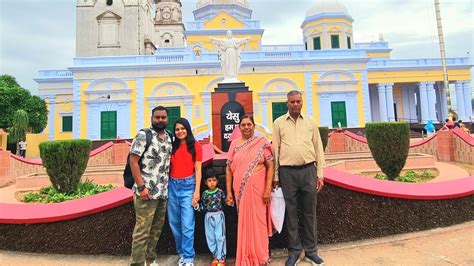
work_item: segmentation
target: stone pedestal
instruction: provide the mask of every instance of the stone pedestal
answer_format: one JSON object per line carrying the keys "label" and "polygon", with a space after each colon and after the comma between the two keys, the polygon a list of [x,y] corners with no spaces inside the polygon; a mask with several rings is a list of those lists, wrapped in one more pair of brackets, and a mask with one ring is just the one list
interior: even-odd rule
{"label": "stone pedestal", "polygon": [[113,145],[112,156],[113,156],[112,160],[113,164],[124,164],[127,162],[127,158],[129,153],[130,147],[127,143],[119,142],[120,143],[116,143]]}
{"label": "stone pedestal", "polygon": [[454,139],[452,131],[448,130],[445,131],[443,130],[437,132],[437,138],[436,136],[437,146],[437,159],[440,161],[455,161],[455,148]]}
{"label": "stone pedestal", "polygon": [[0,187],[1,187],[10,181],[9,179],[10,175],[10,169],[11,165],[10,161],[11,155],[10,151],[1,149],[0,152]]}
{"label": "stone pedestal", "polygon": [[224,83],[219,85],[211,95],[212,107],[212,116],[213,144],[223,151],[228,151],[230,144],[227,140],[228,140],[234,129],[239,124],[240,120],[243,115],[253,115],[253,102],[252,91],[249,91],[249,88],[245,86],[245,83]]}
{"label": "stone pedestal", "polygon": [[346,141],[345,134],[342,132],[336,132],[332,134],[332,135],[329,142],[329,151],[332,152],[346,152]]}

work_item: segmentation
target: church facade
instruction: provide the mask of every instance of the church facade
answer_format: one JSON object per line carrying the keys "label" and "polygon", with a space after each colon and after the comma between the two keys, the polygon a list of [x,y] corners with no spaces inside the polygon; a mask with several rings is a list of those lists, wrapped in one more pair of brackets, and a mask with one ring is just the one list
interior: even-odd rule
{"label": "church facade", "polygon": [[[387,42],[382,40],[366,43],[355,43],[353,39],[353,19],[344,5],[339,0],[316,0],[303,17],[301,27],[302,43],[291,45],[262,45],[264,31],[259,21],[252,18],[252,11],[247,0],[197,0],[193,21],[184,24],[182,20],[182,3],[178,0],[77,0],[77,22],[76,55],[72,66],[63,70],[40,70],[38,79],[39,95],[48,102],[49,110],[48,126],[45,130],[50,139],[87,138],[93,140],[133,137],[138,130],[150,125],[151,109],[160,104],[170,109],[170,124],[179,117],[185,117],[191,121],[197,136],[207,136],[212,132],[211,105],[211,94],[223,78],[217,49],[209,37],[224,38],[229,28],[236,38],[250,38],[241,54],[241,65],[239,77],[253,93],[253,109],[258,132],[270,136],[274,119],[286,112],[286,93],[292,89],[303,92],[304,110],[322,126],[364,127],[366,122],[387,121],[405,121],[415,123],[425,123],[429,120],[442,121],[447,117],[447,107],[440,59],[415,59],[395,60],[390,57],[391,50]],[[460,119],[468,120],[473,116],[470,92],[470,66],[467,58],[447,58],[450,82],[455,83],[456,109]]]}

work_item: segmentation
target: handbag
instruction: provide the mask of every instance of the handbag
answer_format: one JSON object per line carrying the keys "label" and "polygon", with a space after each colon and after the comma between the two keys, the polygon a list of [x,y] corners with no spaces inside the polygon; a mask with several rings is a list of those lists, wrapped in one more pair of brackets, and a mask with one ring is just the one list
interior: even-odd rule
{"label": "handbag", "polygon": [[285,214],[285,210],[286,206],[281,187],[277,187],[272,191],[271,198],[271,214],[272,222],[274,227],[278,233],[281,233],[284,221]]}

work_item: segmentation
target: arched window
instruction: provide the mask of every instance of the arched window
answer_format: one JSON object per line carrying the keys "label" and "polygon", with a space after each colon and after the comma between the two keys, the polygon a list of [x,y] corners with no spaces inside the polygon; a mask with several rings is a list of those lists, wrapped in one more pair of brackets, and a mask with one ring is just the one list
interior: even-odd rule
{"label": "arched window", "polygon": [[113,4],[113,0],[107,0],[106,3],[109,7],[110,6]]}

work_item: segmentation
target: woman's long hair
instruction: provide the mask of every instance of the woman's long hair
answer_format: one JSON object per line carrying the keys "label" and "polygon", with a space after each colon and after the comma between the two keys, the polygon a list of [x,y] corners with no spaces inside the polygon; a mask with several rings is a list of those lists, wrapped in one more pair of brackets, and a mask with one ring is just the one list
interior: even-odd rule
{"label": "woman's long hair", "polygon": [[193,161],[195,161],[196,154],[195,147],[195,143],[196,141],[193,135],[192,129],[190,124],[186,118],[179,118],[174,124],[173,128],[174,140],[172,144],[173,147],[172,152],[173,156],[177,150],[178,149],[180,144],[180,140],[177,137],[175,132],[176,126],[177,124],[181,124],[186,129],[187,133],[186,141],[187,147],[188,152],[192,155]]}

